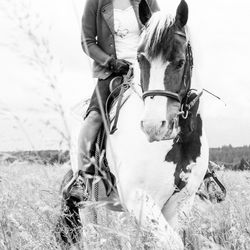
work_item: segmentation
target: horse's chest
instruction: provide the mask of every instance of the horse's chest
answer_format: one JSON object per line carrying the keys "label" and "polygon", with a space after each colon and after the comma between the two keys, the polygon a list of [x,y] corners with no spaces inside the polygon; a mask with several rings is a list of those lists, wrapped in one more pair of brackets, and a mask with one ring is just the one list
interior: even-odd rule
{"label": "horse's chest", "polygon": [[136,171],[131,169],[131,174],[134,175],[131,179],[133,183],[132,185],[136,188],[145,190],[149,194],[158,202],[161,207],[166,202],[175,191],[175,177],[176,165],[172,163],[162,162],[157,162],[157,158],[155,161],[150,163],[144,164],[144,169],[142,164],[137,167]]}
{"label": "horse's chest", "polygon": [[118,186],[123,194],[124,199],[136,190],[143,190],[153,197],[156,202],[161,206],[162,206],[173,193],[175,189],[175,176],[176,164],[168,162],[165,159],[166,153],[172,148],[172,142],[145,143],[145,138],[142,136],[143,144],[138,137],[132,144],[120,143],[116,147],[114,143],[117,141],[113,140],[113,148],[115,151],[116,158],[115,165],[112,164],[111,171],[117,173],[116,175]]}

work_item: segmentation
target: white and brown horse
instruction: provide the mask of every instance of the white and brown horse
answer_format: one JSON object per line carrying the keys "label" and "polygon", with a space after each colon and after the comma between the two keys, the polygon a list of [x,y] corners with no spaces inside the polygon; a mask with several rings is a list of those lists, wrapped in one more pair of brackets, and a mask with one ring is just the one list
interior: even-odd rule
{"label": "white and brown horse", "polygon": [[[159,232],[168,231],[170,225],[174,230],[179,231],[192,204],[197,190],[205,175],[208,163],[208,147],[204,130],[202,117],[199,106],[200,102],[196,94],[191,91],[191,80],[193,59],[186,25],[188,18],[188,7],[185,1],[181,1],[174,18],[165,15],[160,12],[154,14],[151,18],[146,29],[143,33],[138,53],[138,60],[140,68],[141,85],[135,84],[136,93],[132,94],[121,110],[117,127],[117,132],[109,137],[109,141],[107,149],[107,157],[111,171],[116,175],[118,191],[122,204],[132,213],[146,225],[152,221],[159,220]],[[142,93],[142,98],[138,97],[138,93]]]}
{"label": "white and brown horse", "polygon": [[[160,12],[155,13],[151,18],[141,37],[141,43],[138,51],[139,75],[140,80],[135,82],[129,98],[124,104],[120,112],[117,126],[118,130],[113,134],[108,136],[106,154],[109,166],[116,179],[117,187],[120,200],[123,207],[133,214],[142,225],[153,230],[165,247],[164,249],[182,249],[183,245],[178,235],[192,206],[193,200],[206,172],[208,164],[208,148],[200,106],[200,95],[192,91],[193,82],[192,77],[193,58],[186,24],[188,20],[188,7],[186,2],[182,0],[177,9],[175,18]],[[135,68],[135,75],[138,74]]]}

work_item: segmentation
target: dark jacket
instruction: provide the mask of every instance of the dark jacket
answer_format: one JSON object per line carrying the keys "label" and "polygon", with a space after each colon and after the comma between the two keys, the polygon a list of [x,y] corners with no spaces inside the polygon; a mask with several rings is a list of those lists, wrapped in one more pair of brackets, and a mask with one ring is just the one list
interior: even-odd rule
{"label": "dark jacket", "polygon": [[[87,0],[82,19],[82,37],[81,41],[84,52],[88,55],[94,60],[93,71],[93,76],[102,79],[106,79],[111,73],[108,69],[108,62],[112,56],[116,58],[115,46],[114,37],[114,24],[113,9],[112,0]],[[138,23],[140,28],[142,28],[151,16],[153,12],[160,10],[156,1],[157,0],[131,0],[131,3],[135,12]]]}

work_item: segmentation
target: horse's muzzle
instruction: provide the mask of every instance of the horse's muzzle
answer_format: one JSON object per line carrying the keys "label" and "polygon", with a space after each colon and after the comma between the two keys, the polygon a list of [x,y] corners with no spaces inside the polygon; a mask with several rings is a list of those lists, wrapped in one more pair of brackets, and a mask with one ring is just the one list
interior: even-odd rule
{"label": "horse's muzzle", "polygon": [[169,125],[167,121],[160,121],[148,120],[144,120],[146,121],[141,121],[141,126],[142,130],[146,135],[149,141],[150,142],[159,141],[163,140],[166,136],[169,130]]}
{"label": "horse's muzzle", "polygon": [[170,123],[166,120],[159,121],[155,120],[145,120],[141,121],[141,127],[143,131],[146,135],[148,139],[149,142],[159,141],[166,140],[174,139],[177,134],[176,132],[176,128],[179,126],[175,123],[178,122],[173,119]]}

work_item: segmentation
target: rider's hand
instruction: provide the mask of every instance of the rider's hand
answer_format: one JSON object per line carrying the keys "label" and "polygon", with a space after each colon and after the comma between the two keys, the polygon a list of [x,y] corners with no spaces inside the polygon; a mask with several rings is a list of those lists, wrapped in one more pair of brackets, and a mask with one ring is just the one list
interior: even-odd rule
{"label": "rider's hand", "polygon": [[112,57],[109,62],[109,69],[113,72],[117,74],[119,74],[124,75],[128,73],[129,67],[131,64],[131,63],[123,59],[116,59]]}

